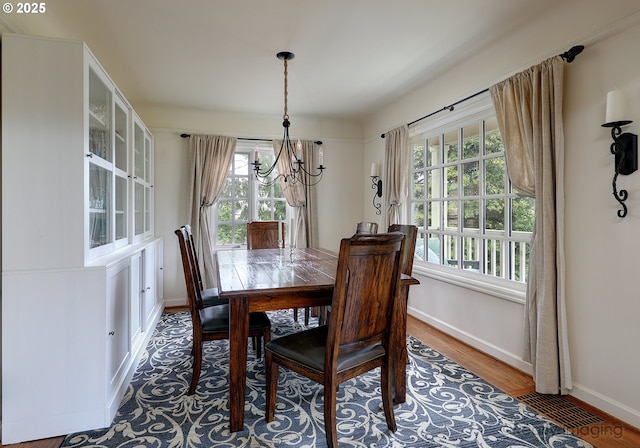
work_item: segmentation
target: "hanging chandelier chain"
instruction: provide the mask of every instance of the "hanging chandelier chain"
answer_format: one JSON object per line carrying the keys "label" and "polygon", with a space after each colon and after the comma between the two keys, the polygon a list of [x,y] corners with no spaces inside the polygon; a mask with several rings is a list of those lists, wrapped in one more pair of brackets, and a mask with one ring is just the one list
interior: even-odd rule
{"label": "hanging chandelier chain", "polygon": [[288,113],[288,60],[284,58],[284,113],[283,117],[284,119],[288,119],[289,118]]}

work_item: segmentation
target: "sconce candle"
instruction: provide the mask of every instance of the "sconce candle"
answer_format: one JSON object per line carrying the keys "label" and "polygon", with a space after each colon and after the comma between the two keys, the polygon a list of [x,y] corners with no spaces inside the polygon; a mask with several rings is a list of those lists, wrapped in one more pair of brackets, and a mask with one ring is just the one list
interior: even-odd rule
{"label": "sconce candle", "polygon": [[606,110],[606,114],[605,123],[614,123],[628,121],[626,118],[626,99],[622,90],[615,90],[608,92],[607,97]]}
{"label": "sconce candle", "polygon": [[370,177],[378,177],[380,176],[379,169],[379,165],[375,162],[371,164],[371,172]]}

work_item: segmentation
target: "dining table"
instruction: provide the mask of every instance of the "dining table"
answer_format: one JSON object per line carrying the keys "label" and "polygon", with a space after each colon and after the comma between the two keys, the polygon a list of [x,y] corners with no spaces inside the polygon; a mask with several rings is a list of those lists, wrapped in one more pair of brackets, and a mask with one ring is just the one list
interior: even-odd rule
{"label": "dining table", "polygon": [[[246,393],[246,369],[248,345],[249,313],[254,312],[307,307],[320,307],[331,304],[339,254],[329,250],[318,248],[286,248],[282,249],[230,249],[216,252],[216,266],[219,298],[229,300],[229,410],[230,432],[243,431]],[[394,320],[391,333],[391,362],[394,378],[394,402],[400,403],[405,401],[407,352],[406,345],[406,319],[408,286],[419,282],[411,276],[402,275],[398,296],[395,301]]]}

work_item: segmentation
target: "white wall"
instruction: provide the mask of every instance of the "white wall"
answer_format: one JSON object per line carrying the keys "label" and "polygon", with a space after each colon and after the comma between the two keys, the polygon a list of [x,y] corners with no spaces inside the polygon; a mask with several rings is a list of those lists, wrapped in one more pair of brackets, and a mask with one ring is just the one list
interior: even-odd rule
{"label": "white wall", "polygon": [[[606,92],[618,88],[628,91],[630,106],[630,119],[635,120],[625,131],[640,132],[640,62],[637,57],[637,46],[640,41],[640,14],[630,15],[608,2],[600,7],[581,11],[578,22],[576,12],[560,5],[549,16],[541,18],[491,46],[490,50],[473,56],[441,77],[434,79],[372,116],[365,124],[365,159],[378,159],[385,146],[379,134],[439,109],[580,43],[588,47],[573,63],[565,65],[565,117],[566,265],[566,291],[571,361],[574,385],[572,394],[635,426],[640,428],[640,389],[637,384],[640,359],[636,355],[640,337],[640,301],[637,283],[637,254],[640,250],[640,172],[619,178],[619,188],[629,189],[629,215],[621,220],[616,215],[618,205],[611,194],[611,179],[613,175],[613,156],[609,153],[610,130],[603,128]],[[525,371],[530,371],[530,365],[522,361],[523,304],[451,284],[428,275],[418,266],[413,269],[422,284],[411,288],[409,305],[411,314]]]}
{"label": "white wall", "polygon": [[[161,108],[137,105],[136,110],[154,134],[155,154],[155,234],[164,237],[164,296],[166,304],[170,306],[186,304],[186,292],[176,237],[173,231],[189,220],[189,173],[188,140],[180,137],[180,133],[199,133],[254,138],[281,138],[281,117],[227,115],[208,112]],[[314,120],[292,117],[291,134],[296,138],[322,140],[324,152],[324,163],[327,167],[322,181],[317,185],[319,217],[319,246],[337,251],[341,238],[351,236],[355,230],[355,223],[364,219],[363,204],[364,181],[370,182],[370,178],[364,176],[362,132],[359,125],[343,121]]]}

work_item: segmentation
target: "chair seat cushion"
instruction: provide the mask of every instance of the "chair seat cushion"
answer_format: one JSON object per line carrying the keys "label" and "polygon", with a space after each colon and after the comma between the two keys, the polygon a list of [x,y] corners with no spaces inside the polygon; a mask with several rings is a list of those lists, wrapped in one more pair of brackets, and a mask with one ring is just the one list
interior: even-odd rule
{"label": "chair seat cushion", "polygon": [[[265,349],[282,357],[303,365],[318,372],[324,372],[324,367],[325,351],[328,329],[328,325],[321,326],[284,336],[271,341],[265,345]],[[385,353],[384,349],[380,343],[361,349],[346,353],[342,353],[338,355],[338,362],[337,371],[341,372],[377,358],[383,357]]]}
{"label": "chair seat cushion", "polygon": [[212,306],[224,304],[228,304],[228,299],[223,299],[219,298],[218,289],[216,288],[212,288],[208,289],[201,290],[202,303],[202,307],[204,308]]}
{"label": "chair seat cushion", "polygon": [[[221,304],[223,305],[211,306],[200,310],[200,317],[202,324],[202,328],[204,332],[229,332],[229,304]],[[267,315],[263,312],[252,312],[249,316],[249,331],[270,328],[271,324]]]}

